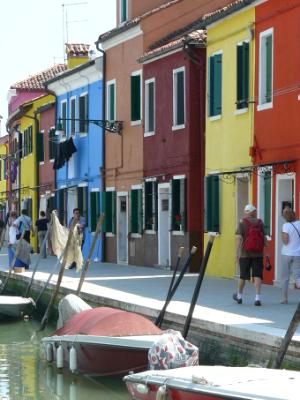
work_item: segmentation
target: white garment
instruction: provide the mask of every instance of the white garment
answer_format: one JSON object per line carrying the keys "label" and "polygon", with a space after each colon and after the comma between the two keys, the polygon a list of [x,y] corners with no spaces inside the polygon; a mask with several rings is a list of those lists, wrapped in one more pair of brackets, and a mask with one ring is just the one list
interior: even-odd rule
{"label": "white garment", "polygon": [[18,231],[18,229],[14,226],[13,225],[9,227],[9,244],[15,244],[17,240],[16,235],[17,237]]}
{"label": "white garment", "polygon": [[[291,223],[290,222],[284,223],[282,228],[282,232],[288,234],[288,243],[287,245],[283,244],[282,246],[281,253],[282,255],[295,256],[300,256],[300,236],[299,238],[300,230],[300,221],[295,221]],[[297,229],[299,231],[299,235],[297,231]]]}
{"label": "white garment", "polygon": [[[54,211],[52,214],[52,225],[50,233],[50,236],[52,247],[54,254],[59,258],[66,247],[69,231],[69,229],[61,225],[57,216]],[[82,269],[83,259],[81,249],[81,243],[82,237],[79,233],[77,227],[75,226],[67,255],[67,259],[66,266],[71,265],[74,261],[76,264],[76,272]]]}

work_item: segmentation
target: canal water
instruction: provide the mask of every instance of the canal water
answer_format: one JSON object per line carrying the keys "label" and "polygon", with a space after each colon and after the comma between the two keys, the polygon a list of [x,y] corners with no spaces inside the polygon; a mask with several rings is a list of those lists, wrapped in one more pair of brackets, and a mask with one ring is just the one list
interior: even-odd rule
{"label": "canal water", "polygon": [[30,319],[29,321],[0,321],[0,400],[50,400],[54,399],[75,400],[122,400],[129,399],[125,386],[121,379],[93,379],[89,377],[76,374],[71,374],[68,370],[61,373],[52,365],[50,365],[45,361],[43,352],[40,343],[42,337],[47,335],[54,330],[49,328],[42,332],[36,332],[39,327],[39,323]]}

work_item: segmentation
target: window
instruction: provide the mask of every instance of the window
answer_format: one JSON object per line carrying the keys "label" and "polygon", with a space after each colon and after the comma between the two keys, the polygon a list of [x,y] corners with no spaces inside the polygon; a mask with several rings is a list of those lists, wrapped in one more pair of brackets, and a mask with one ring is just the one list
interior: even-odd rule
{"label": "window", "polygon": [[85,219],[85,221],[87,221],[88,215],[88,210],[87,212],[88,204],[87,206],[88,198],[88,187],[86,186],[82,187],[78,187],[77,190],[77,203],[78,207],[80,210],[81,214]]}
{"label": "window", "polygon": [[107,82],[107,117],[108,121],[115,121],[116,119],[116,84],[115,80],[114,80]]}
{"label": "window", "polygon": [[127,0],[119,0],[120,2],[120,23],[121,23],[125,22],[128,18],[128,5]]}
{"label": "window", "polygon": [[155,130],[155,80],[154,78],[145,81],[145,133],[146,135],[153,134]]}
{"label": "window", "polygon": [[23,152],[23,156],[26,156],[32,153],[32,126],[30,126],[24,130],[23,135],[23,147],[24,145]]}
{"label": "window", "polygon": [[236,109],[243,109],[248,107],[249,95],[249,42],[242,42],[237,45],[237,90]]}
{"label": "window", "polygon": [[55,129],[53,128],[48,131],[48,142],[49,156],[49,160],[53,160],[55,157],[55,138],[56,140]]}
{"label": "window", "polygon": [[186,181],[185,177],[180,179],[173,179],[172,182],[172,222],[171,220],[172,226],[172,231],[186,231]]}
{"label": "window", "polygon": [[180,127],[180,128],[184,127],[185,121],[185,67],[173,70],[173,127]]}
{"label": "window", "polygon": [[131,77],[131,121],[136,123],[141,121],[141,72],[139,71],[134,73],[133,73]]}
{"label": "window", "polygon": [[82,133],[87,133],[88,131],[88,121],[87,123],[88,117],[88,95],[86,94],[82,95],[81,95],[79,99],[79,132]]}
{"label": "window", "polygon": [[209,57],[208,62],[208,109],[209,117],[219,116],[222,112],[222,53],[217,53]]}
{"label": "window", "polygon": [[102,192],[102,211],[104,214],[104,220],[102,228],[103,232],[110,233],[114,234],[116,230],[116,192],[114,191],[105,191],[107,192]]}
{"label": "window", "polygon": [[272,28],[264,32],[260,33],[260,48],[259,71],[259,103],[258,110],[272,107],[273,85],[273,30]]}
{"label": "window", "polygon": [[61,104],[61,122],[63,134],[65,137],[67,134],[67,120],[66,122],[67,114],[67,103],[66,101],[62,101]]}
{"label": "window", "polygon": [[209,232],[220,232],[220,191],[219,176],[212,175],[205,177],[205,230]]}
{"label": "window", "polygon": [[144,190],[145,200],[144,202],[145,206],[145,229],[148,230],[153,230],[151,231],[157,230],[157,182],[155,181],[151,181],[147,182],[146,180],[145,185],[145,192]]}
{"label": "window", "polygon": [[272,171],[270,170],[268,171],[260,171],[258,178],[258,206],[259,218],[263,219],[265,231],[265,235],[271,236],[271,220],[272,198]]}
{"label": "window", "polygon": [[142,211],[142,189],[132,189],[131,192],[131,233],[136,234],[141,234],[142,232],[142,222],[143,218]]}
{"label": "window", "polygon": [[100,216],[100,192],[98,191],[93,191],[91,192],[90,193],[90,211],[91,222],[90,220],[91,227],[91,231],[94,232],[95,232],[98,220]]}
{"label": "window", "polygon": [[70,116],[71,120],[70,125],[70,131],[71,135],[74,135],[76,130],[76,98],[71,98],[70,105]]}
{"label": "window", "polygon": [[38,132],[37,135],[37,162],[44,162],[44,133],[42,132]]}

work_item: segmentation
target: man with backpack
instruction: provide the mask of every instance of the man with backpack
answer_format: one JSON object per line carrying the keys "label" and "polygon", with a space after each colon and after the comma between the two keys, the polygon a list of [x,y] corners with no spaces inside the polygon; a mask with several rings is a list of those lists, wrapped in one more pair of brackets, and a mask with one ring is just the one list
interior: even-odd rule
{"label": "man with backpack", "polygon": [[264,233],[264,225],[262,221],[256,217],[256,208],[251,204],[247,204],[244,209],[244,218],[239,223],[236,233],[236,252],[237,262],[239,263],[240,271],[240,276],[238,286],[238,293],[233,294],[233,298],[238,304],[242,304],[242,295],[246,280],[254,279],[255,291],[256,291],[254,305],[257,306],[261,306],[261,299],[260,295],[261,289],[261,283],[263,276],[263,255],[264,247],[267,242]]}

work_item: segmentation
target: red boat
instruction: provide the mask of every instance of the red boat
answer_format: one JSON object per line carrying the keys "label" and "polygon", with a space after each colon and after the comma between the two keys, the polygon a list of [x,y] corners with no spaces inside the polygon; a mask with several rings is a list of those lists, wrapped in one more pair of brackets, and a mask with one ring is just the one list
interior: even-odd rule
{"label": "red boat", "polygon": [[63,327],[55,331],[53,335],[42,339],[45,349],[46,357],[49,362],[55,361],[58,368],[68,367],[72,370],[92,375],[105,376],[124,375],[132,371],[136,372],[147,369],[148,359],[148,350],[157,339],[162,331],[149,320],[142,316],[137,314],[107,307],[100,307],[83,311],[67,320]]}
{"label": "red boat", "polygon": [[195,366],[161,371],[148,371],[131,375],[124,377],[129,393],[134,400],[154,400],[158,399],[173,400],[218,400],[222,399],[267,400],[294,400],[299,399],[300,377],[300,372],[284,370],[278,370],[255,367],[236,367],[214,366]]}

